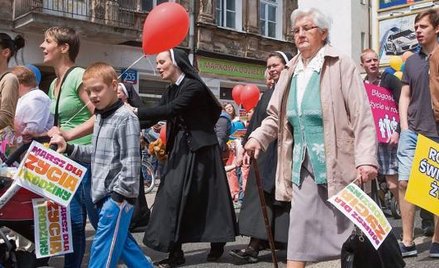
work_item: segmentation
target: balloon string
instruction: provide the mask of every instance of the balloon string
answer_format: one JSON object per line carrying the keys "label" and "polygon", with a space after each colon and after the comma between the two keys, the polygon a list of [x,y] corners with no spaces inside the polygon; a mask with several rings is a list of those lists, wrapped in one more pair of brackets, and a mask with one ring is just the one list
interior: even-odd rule
{"label": "balloon string", "polygon": [[70,121],[74,118],[83,110],[84,110],[85,107],[87,107],[87,105],[91,103],[90,99],[82,108],[69,119],[63,124],[67,124],[71,122]]}
{"label": "balloon string", "polygon": [[151,57],[147,57],[148,61],[152,68],[154,75],[155,77],[156,75],[156,69],[153,64],[150,58]]}
{"label": "balloon string", "polygon": [[[122,76],[124,74],[130,69],[144,57],[147,55],[143,55],[140,57],[135,61],[128,67],[126,68],[124,72],[121,73],[118,77],[119,80]],[[68,120],[64,123],[67,124],[74,118],[83,110],[87,107],[87,105],[91,103],[90,99],[83,107]],[[152,64],[149,58],[148,59],[152,67]],[[155,76],[155,70],[153,67],[154,73]]]}
{"label": "balloon string", "polygon": [[119,80],[128,70],[129,70],[144,57],[147,55],[143,55],[140,57],[135,61],[121,73],[118,77]]}

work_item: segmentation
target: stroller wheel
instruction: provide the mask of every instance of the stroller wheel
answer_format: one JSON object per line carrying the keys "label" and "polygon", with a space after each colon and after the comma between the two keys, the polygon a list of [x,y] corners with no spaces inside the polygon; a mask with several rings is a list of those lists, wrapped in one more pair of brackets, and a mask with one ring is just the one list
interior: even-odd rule
{"label": "stroller wheel", "polygon": [[399,205],[396,199],[392,196],[392,199],[390,201],[390,207],[392,215],[394,219],[400,219],[401,217],[401,215]]}

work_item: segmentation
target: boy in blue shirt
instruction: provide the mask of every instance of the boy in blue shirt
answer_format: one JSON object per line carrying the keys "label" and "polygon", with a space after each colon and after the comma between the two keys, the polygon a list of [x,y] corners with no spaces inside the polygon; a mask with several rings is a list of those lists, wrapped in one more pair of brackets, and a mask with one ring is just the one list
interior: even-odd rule
{"label": "boy in blue shirt", "polygon": [[89,267],[116,267],[120,258],[129,267],[152,267],[151,263],[144,254],[128,230],[133,211],[135,201],[138,195],[139,183],[140,160],[139,139],[140,128],[138,118],[117,98],[117,76],[115,70],[109,65],[105,63],[95,63],[87,68],[83,76],[83,85],[91,101],[95,107],[96,120],[94,124],[92,144],[88,145],[77,145],[67,144],[63,137],[58,135],[51,138],[51,144],[57,144],[59,153],[66,153],[70,158],[80,161],[91,162],[92,180],[92,188],[91,192],[93,203],[97,206],[99,214],[99,222],[91,249]]}

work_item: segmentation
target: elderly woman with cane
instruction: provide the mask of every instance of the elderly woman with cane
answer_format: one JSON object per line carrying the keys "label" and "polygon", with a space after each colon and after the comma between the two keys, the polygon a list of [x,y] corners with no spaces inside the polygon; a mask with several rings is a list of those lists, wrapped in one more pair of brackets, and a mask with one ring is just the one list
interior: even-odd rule
{"label": "elderly woman with cane", "polygon": [[261,150],[266,150],[271,141],[278,139],[277,155],[280,160],[277,165],[275,198],[279,201],[291,200],[288,248],[287,253],[288,267],[305,267],[306,262],[315,262],[339,258],[343,243],[353,231],[353,224],[326,200],[357,178],[363,183],[375,178],[377,171],[375,127],[362,80],[354,62],[340,53],[329,45],[329,21],[323,13],[316,9],[304,10],[297,9],[291,14],[292,31],[299,53],[287,65],[288,69],[282,72],[268,107],[268,116],[250,136],[245,146],[248,155],[252,155],[257,159]]}

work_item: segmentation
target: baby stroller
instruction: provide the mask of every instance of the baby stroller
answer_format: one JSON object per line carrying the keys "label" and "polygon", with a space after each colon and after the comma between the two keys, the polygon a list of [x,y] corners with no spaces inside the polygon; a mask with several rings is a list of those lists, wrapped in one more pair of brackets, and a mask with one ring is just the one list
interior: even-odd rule
{"label": "baby stroller", "polygon": [[395,219],[400,219],[401,215],[399,207],[398,202],[391,192],[388,188],[385,177],[382,175],[378,175],[377,179],[372,183],[372,191],[375,197],[374,199],[376,203],[380,206],[383,211],[387,216],[391,216]]}
{"label": "baby stroller", "polygon": [[[30,241],[34,242],[34,233],[33,212],[32,199],[37,198],[41,197],[21,187],[14,195],[0,210],[0,227],[4,229],[4,227],[14,231]],[[16,250],[15,241],[13,240],[9,240],[2,229],[0,229],[0,238],[2,238],[4,242],[0,246],[0,266],[9,267],[26,268],[43,266],[47,266],[49,258],[37,259],[36,260],[35,253],[21,250]],[[22,145],[7,158],[0,170],[5,169],[10,166],[15,162],[19,162],[21,154],[26,152],[30,145],[30,143]],[[13,180],[11,175],[6,174],[5,176],[0,176],[0,197],[11,187]],[[40,142],[46,142],[50,141],[48,137],[35,139]]]}

